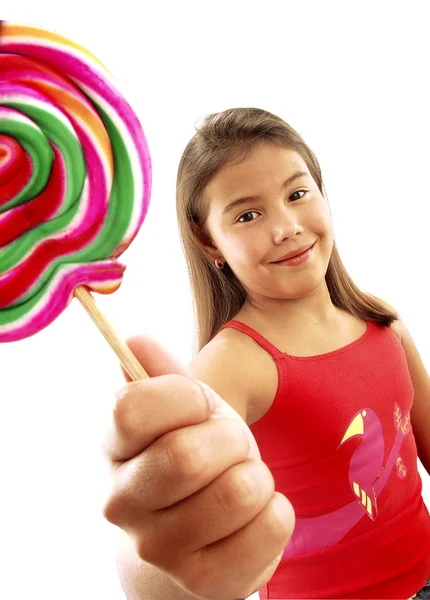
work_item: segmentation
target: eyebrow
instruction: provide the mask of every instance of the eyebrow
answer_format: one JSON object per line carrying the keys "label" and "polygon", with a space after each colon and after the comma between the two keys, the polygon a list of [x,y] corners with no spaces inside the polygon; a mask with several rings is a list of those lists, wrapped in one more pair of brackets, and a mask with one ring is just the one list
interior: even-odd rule
{"label": "eyebrow", "polygon": [[[223,210],[222,215],[226,214],[235,208],[252,200],[259,198],[259,196],[249,196],[236,199],[227,204]],[[289,185],[297,179],[304,176],[308,176],[308,173],[303,171],[299,171],[290,176],[281,186],[281,190],[284,190]]]}

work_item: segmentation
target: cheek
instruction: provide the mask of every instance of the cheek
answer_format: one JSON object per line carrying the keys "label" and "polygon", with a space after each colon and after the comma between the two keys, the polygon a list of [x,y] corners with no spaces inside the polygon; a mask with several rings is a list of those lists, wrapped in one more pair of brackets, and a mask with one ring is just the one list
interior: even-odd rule
{"label": "cheek", "polygon": [[331,238],[332,240],[333,234],[333,225],[331,216],[329,212],[328,211],[323,215],[322,222],[322,227],[323,227],[327,237]]}
{"label": "cheek", "polygon": [[216,247],[217,247],[219,251],[229,263],[241,263],[246,256],[248,250],[244,240],[239,237],[230,235],[228,232],[224,231],[220,228],[214,228],[212,238]]}
{"label": "cheek", "polygon": [[244,276],[248,268],[260,264],[262,257],[267,250],[262,246],[262,239],[257,236],[244,235],[241,236],[224,240],[224,255],[227,261],[231,266],[238,277]]}
{"label": "cheek", "polygon": [[233,260],[238,263],[246,263],[253,259],[253,256],[258,254],[258,243],[252,243],[252,239],[251,236],[243,236],[238,238],[232,239],[229,245],[229,250],[232,256]]}
{"label": "cheek", "polygon": [[325,257],[328,261],[330,257],[333,249],[334,238],[333,225],[332,218],[330,213],[328,207],[326,209],[322,210],[320,216],[318,224],[318,228],[317,232],[322,242],[322,249]]}
{"label": "cheek", "polygon": [[315,232],[322,236],[330,238],[334,237],[333,236],[333,226],[332,219],[329,208],[327,203],[322,199],[317,208],[310,216],[310,223],[312,223],[313,228]]}

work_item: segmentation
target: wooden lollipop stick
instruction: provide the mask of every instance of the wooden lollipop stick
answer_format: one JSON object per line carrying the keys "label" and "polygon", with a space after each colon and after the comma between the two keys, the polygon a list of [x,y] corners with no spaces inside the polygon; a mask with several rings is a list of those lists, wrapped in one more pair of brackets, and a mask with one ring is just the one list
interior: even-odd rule
{"label": "wooden lollipop stick", "polygon": [[120,361],[123,367],[134,381],[145,379],[149,377],[134,355],[125,343],[120,339],[111,325],[99,309],[93,297],[89,291],[85,286],[78,286],[74,291],[74,296],[78,299],[92,319],[102,334],[113,349]]}

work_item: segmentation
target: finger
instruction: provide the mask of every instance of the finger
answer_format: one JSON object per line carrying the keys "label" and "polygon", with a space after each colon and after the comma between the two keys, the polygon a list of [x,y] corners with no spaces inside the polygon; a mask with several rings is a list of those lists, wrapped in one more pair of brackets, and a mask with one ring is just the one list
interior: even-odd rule
{"label": "finger", "polygon": [[171,548],[181,555],[190,555],[227,537],[233,535],[255,519],[270,501],[274,493],[274,480],[267,466],[260,460],[247,460],[229,468],[208,486],[179,503],[160,512],[148,522],[148,527],[143,542],[148,553],[146,560],[156,563],[165,560],[165,556],[161,555],[157,548]]}
{"label": "finger", "polygon": [[[150,377],[172,373],[179,374],[185,376],[192,377],[185,365],[176,357],[153,338],[149,336],[132,336],[125,341],[127,345]],[[127,382],[132,382],[131,378],[121,365],[121,369]]]}
{"label": "finger", "polygon": [[[189,591],[199,597],[227,599],[248,597],[266,583],[278,566],[280,557],[294,530],[295,520],[294,511],[290,503],[282,494],[275,492],[271,500],[253,521],[234,534],[191,555],[191,559],[177,564],[173,577]],[[224,574],[222,578],[218,577],[220,573]]]}
{"label": "finger", "polygon": [[212,393],[204,388],[194,379],[175,374],[171,374],[127,384],[117,395],[115,406],[108,424],[102,447],[107,458],[112,461],[122,461],[130,459],[140,453],[159,437],[173,430],[201,423],[208,419],[211,409],[208,398]]}
{"label": "finger", "polygon": [[[206,487],[232,466],[246,460],[249,452],[249,440],[244,429],[237,421],[227,418],[217,418],[192,427],[187,427],[167,434],[155,442],[143,453],[119,466],[114,475],[112,482],[112,492],[103,512],[108,520],[123,528],[129,528],[133,525],[142,527],[142,520],[148,514],[176,504]],[[159,517],[150,517],[155,524]]]}

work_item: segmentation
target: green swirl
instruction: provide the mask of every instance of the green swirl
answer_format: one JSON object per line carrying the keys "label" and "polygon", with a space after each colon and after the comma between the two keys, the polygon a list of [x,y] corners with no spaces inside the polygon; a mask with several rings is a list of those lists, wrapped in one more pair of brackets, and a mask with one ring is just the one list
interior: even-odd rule
{"label": "green swirl", "polygon": [[[106,259],[111,256],[122,241],[131,219],[134,199],[134,183],[131,162],[128,151],[121,134],[113,121],[101,107],[97,106],[98,111],[103,120],[111,141],[114,161],[114,178],[105,221],[101,231],[93,243],[80,251],[69,255],[67,262],[62,256],[53,260],[26,294],[10,306],[10,309],[22,307],[22,313],[17,313],[15,319],[23,315],[46,294],[46,285],[63,263],[87,263]],[[49,113],[43,111],[43,125],[34,108],[30,107],[32,117],[57,145],[65,158],[67,185],[75,178],[75,185],[68,190],[67,205],[75,202],[66,214],[43,224],[28,232],[6,249],[0,252],[0,260],[6,270],[18,263],[34,244],[66,227],[74,217],[79,209],[79,203],[75,198],[80,196],[86,173],[83,154],[80,145],[64,124]],[[30,108],[22,106],[20,110]]]}

